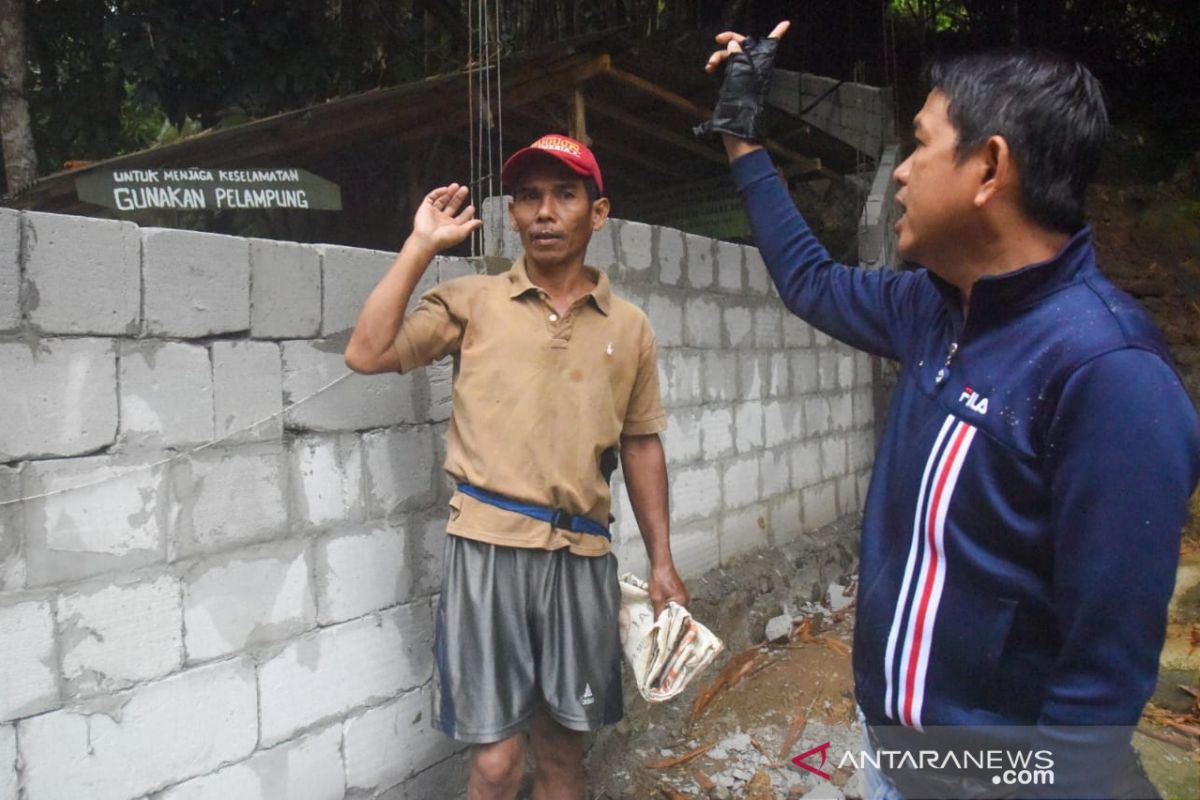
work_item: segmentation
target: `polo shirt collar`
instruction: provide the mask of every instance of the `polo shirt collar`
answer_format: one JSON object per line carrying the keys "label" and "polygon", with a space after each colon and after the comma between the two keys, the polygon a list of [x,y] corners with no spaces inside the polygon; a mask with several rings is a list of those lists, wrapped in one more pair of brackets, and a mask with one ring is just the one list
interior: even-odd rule
{"label": "polo shirt collar", "polygon": [[[586,296],[590,297],[598,310],[607,316],[610,312],[612,296],[611,284],[607,276],[604,272],[592,267],[585,266],[585,270],[595,281],[595,286]],[[525,257],[522,253],[513,264],[507,274],[510,285],[510,298],[514,299],[523,295],[530,291],[539,291],[539,287],[532,283],[527,273],[525,262]]]}

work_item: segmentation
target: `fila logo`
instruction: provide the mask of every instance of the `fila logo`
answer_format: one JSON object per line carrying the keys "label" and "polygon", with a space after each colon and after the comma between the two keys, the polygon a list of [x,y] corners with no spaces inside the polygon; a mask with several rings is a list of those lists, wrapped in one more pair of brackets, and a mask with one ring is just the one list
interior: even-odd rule
{"label": "fila logo", "polygon": [[580,700],[581,705],[587,706],[593,704],[594,698],[592,691],[589,684],[585,683],[585,688]]}
{"label": "fila logo", "polygon": [[982,415],[986,415],[988,406],[988,398],[982,396],[969,386],[964,388],[964,392],[960,395],[959,401],[966,404],[969,409]]}

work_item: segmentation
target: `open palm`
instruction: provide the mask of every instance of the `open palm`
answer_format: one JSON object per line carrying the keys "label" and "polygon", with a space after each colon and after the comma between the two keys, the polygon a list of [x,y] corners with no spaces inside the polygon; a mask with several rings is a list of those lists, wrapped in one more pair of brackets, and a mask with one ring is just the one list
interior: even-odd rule
{"label": "open palm", "polygon": [[449,186],[438,187],[425,196],[414,216],[413,235],[422,238],[437,252],[460,243],[481,226],[483,221],[475,218],[474,205],[463,205],[468,195],[468,187],[453,182]]}

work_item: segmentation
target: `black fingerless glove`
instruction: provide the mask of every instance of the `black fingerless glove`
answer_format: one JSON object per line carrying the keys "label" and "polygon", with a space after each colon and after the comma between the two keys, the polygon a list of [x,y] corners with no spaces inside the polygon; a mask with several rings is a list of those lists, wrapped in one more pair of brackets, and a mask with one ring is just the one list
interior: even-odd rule
{"label": "black fingerless glove", "polygon": [[759,140],[766,134],[763,125],[763,112],[773,66],[780,39],[748,37],[741,44],[742,52],[731,54],[725,62],[723,79],[712,119],[694,127],[693,132],[697,137],[711,133],[725,133],[745,140]]}

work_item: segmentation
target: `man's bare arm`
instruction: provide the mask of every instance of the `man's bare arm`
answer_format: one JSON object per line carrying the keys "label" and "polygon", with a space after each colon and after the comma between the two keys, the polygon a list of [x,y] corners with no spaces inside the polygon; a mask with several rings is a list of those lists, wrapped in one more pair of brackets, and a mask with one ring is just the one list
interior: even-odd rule
{"label": "man's bare arm", "polygon": [[669,504],[667,490],[667,473],[665,456],[661,442],[657,434],[643,435],[627,435],[621,437],[621,458],[626,486],[650,562],[650,595],[657,616],[671,599],[685,607],[690,598],[686,587],[676,572],[670,550],[669,535]]}
{"label": "man's bare arm", "polygon": [[467,196],[467,187],[456,184],[432,190],[423,200],[414,217],[413,229],[392,266],[368,297],[360,314],[344,355],[346,364],[354,371],[367,374],[394,371],[400,368],[400,356],[394,344],[404,319],[404,314],[414,289],[435,255],[442,250],[460,243],[483,223],[474,218],[474,206],[461,207]]}

